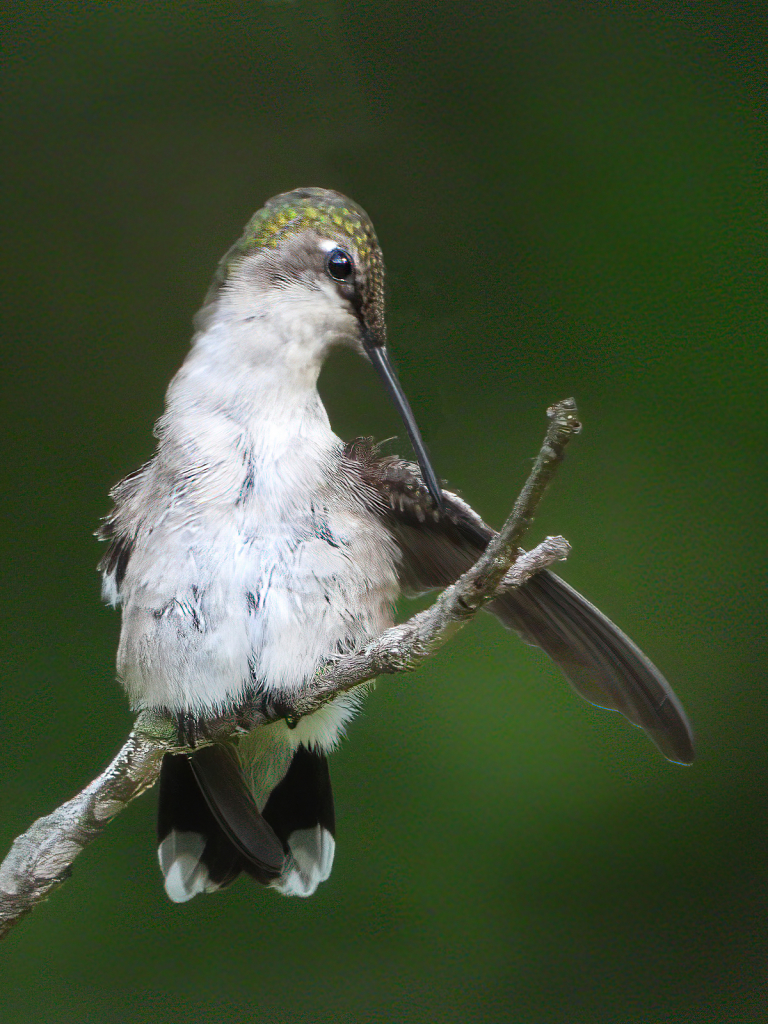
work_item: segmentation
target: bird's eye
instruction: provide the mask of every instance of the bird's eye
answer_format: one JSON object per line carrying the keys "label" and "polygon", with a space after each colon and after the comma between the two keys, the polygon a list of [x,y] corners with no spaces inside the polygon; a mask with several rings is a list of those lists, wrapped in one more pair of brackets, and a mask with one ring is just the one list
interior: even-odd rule
{"label": "bird's eye", "polygon": [[329,252],[326,261],[326,268],[328,273],[334,280],[342,282],[350,280],[354,272],[354,265],[351,257],[346,251],[340,248],[335,248]]}

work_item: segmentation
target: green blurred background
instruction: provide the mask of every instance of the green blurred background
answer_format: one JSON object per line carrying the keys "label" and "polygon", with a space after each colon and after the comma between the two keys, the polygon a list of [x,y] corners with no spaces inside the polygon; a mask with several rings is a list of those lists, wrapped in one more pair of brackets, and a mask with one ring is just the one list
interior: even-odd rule
{"label": "green blurred background", "polygon": [[[234,1022],[734,1022],[765,1020],[766,916],[764,550],[760,541],[766,350],[766,23],[762,5],[506,2],[24,3],[5,9],[2,533],[3,652],[2,845],[93,778],[123,741],[131,721],[113,671],[119,617],[100,606],[93,528],[108,509],[107,488],[149,456],[166,385],[188,347],[190,323],[219,257],[265,198],[298,185],[326,185],[352,195],[374,218],[389,266],[391,346],[438,468],[493,524],[502,521],[540,443],[550,402],[574,394],[586,423],[533,531],[565,533],[575,548],[563,574],[620,623],[667,672],[699,733],[700,761],[689,770],[667,764],[637,729],[578,700],[550,664],[483,616],[415,676],[383,682],[333,761],[339,836],[335,874],[311,901],[285,900],[243,881],[223,895],[173,907],[164,896],[153,847],[154,793],[133,804],[79,860],[69,883],[16,930],[0,950],[3,1024]],[[367,365],[340,354],[320,382],[339,434],[389,436],[402,429]]]}

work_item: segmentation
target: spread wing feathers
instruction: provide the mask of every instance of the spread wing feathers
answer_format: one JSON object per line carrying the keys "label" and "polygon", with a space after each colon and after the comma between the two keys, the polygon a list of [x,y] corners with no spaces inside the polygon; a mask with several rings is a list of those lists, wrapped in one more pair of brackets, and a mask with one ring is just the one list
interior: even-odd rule
{"label": "spread wing feathers", "polygon": [[[635,644],[594,606],[553,573],[544,570],[523,586],[490,603],[487,609],[525,641],[541,648],[554,660],[574,689],[593,705],[621,712],[630,722],[644,729],[668,760],[689,765],[694,759],[692,732],[681,705],[664,677]],[[448,585],[473,564],[494,533],[460,497],[444,491],[445,513],[437,511],[415,465],[390,457],[382,457],[369,439],[358,439],[347,446],[346,454],[370,490],[370,501],[383,514],[402,551],[401,582],[406,593],[416,594]]]}
{"label": "spread wing feathers", "polygon": [[695,759],[692,732],[684,711],[672,689],[656,667],[624,633],[595,607],[555,574],[545,571],[534,577],[525,585],[489,605],[489,610],[525,640],[540,647],[556,662],[575,690],[588,701],[596,706],[621,712],[630,722],[644,729],[666,758],[674,762],[689,764]]}

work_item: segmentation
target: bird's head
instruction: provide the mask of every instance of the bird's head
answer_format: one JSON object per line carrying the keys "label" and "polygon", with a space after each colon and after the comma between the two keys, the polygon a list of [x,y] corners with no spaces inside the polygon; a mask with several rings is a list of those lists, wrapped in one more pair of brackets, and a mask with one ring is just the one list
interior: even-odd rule
{"label": "bird's head", "polygon": [[251,218],[238,242],[222,258],[198,322],[203,326],[212,314],[223,317],[231,326],[269,322],[276,343],[290,346],[291,358],[320,363],[333,345],[349,345],[370,359],[402,417],[417,456],[426,485],[438,505],[442,504],[441,490],[407,400],[394,371],[387,352],[384,307],[384,265],[381,251],[372,223],[363,209],[340,193],[318,188],[302,188],[273,197]]}

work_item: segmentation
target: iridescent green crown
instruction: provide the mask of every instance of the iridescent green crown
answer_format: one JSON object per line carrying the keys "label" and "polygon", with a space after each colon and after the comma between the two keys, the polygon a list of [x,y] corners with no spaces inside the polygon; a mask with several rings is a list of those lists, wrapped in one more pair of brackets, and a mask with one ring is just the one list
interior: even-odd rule
{"label": "iridescent green crown", "polygon": [[313,228],[321,235],[338,241],[340,245],[354,249],[364,269],[362,312],[368,327],[384,338],[384,268],[380,247],[371,221],[363,209],[346,197],[334,191],[311,187],[298,189],[272,197],[249,221],[241,237],[222,258],[204,302],[201,314],[214,302],[222,287],[243,258],[255,250],[276,248],[282,238]]}
{"label": "iridescent green crown", "polygon": [[241,237],[224,256],[219,265],[215,283],[220,284],[226,281],[232,269],[242,258],[255,249],[276,247],[283,237],[311,228],[330,237],[341,235],[350,239],[363,263],[373,270],[375,265],[381,262],[379,246],[371,221],[363,209],[340,193],[319,188],[301,188],[271,198],[249,221]]}

